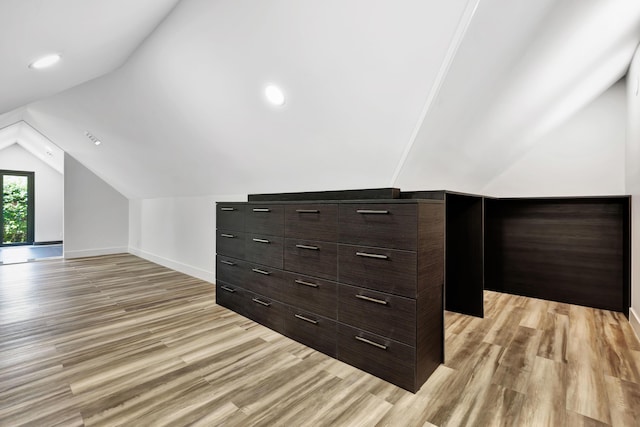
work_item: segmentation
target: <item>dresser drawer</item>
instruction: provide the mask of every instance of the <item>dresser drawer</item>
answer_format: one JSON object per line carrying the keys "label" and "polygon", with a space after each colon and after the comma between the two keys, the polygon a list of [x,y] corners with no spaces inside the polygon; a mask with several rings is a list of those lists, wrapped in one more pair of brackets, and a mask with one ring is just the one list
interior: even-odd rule
{"label": "dresser drawer", "polygon": [[416,346],[416,300],[407,298],[396,296],[367,289],[344,285],[339,285],[338,308],[338,320],[343,323],[413,346]]}
{"label": "dresser drawer", "polygon": [[415,252],[346,245],[338,245],[338,282],[350,284],[408,297],[415,298],[417,293],[416,289],[417,257]]}
{"label": "dresser drawer", "polygon": [[284,330],[284,334],[299,342],[328,355],[332,357],[336,357],[336,333],[337,329],[336,322],[313,313],[297,309],[293,307],[288,307],[285,315]]}
{"label": "dresser drawer", "polygon": [[249,300],[247,295],[247,291],[236,285],[229,284],[218,280],[216,284],[216,303],[219,305],[236,312],[241,315],[246,316],[246,307]]}
{"label": "dresser drawer", "polygon": [[346,204],[340,205],[339,214],[339,241],[356,245],[391,248],[396,249],[417,250],[417,204],[381,204],[375,203],[373,204]]}
{"label": "dresser drawer", "polygon": [[245,239],[245,259],[248,261],[281,269],[283,268],[283,247],[284,239],[281,237],[265,235],[260,235],[249,233],[247,233]]}
{"label": "dresser drawer", "polygon": [[218,229],[240,231],[244,231],[245,215],[245,211],[246,205],[237,203],[218,203],[216,206],[216,223]]}
{"label": "dresser drawer", "polygon": [[331,319],[336,319],[337,311],[337,283],[303,275],[287,272],[282,286],[282,301],[287,303],[318,314]]}
{"label": "dresser drawer", "polygon": [[235,258],[244,258],[245,254],[245,234],[241,232],[222,230],[218,229],[216,233],[216,251],[218,255],[223,255]]}
{"label": "dresser drawer", "polygon": [[377,335],[369,333],[338,323],[338,359],[388,381],[412,392],[416,391],[414,368],[416,357],[414,348]]}
{"label": "dresser drawer", "polygon": [[287,275],[284,271],[267,266],[264,266],[251,263],[245,263],[245,273],[243,285],[246,289],[261,295],[271,298],[282,300],[284,282]]}
{"label": "dresser drawer", "polygon": [[222,281],[231,284],[243,286],[246,279],[247,265],[244,261],[239,260],[221,255],[217,255],[216,270],[216,281]]}
{"label": "dresser drawer", "polygon": [[284,329],[284,321],[285,309],[284,305],[270,298],[247,291],[248,301],[245,301],[245,316],[265,326],[278,332],[282,333]]}
{"label": "dresser drawer", "polygon": [[279,236],[283,236],[284,232],[284,206],[275,204],[247,204],[245,218],[245,231],[258,234]]}
{"label": "dresser drawer", "polygon": [[336,241],[338,233],[338,206],[335,204],[302,204],[298,205],[285,205],[285,237],[296,238],[300,238],[323,241]]}
{"label": "dresser drawer", "polygon": [[326,242],[296,239],[285,239],[284,260],[284,268],[289,271],[300,272],[314,276],[334,280],[337,278],[337,244]]}

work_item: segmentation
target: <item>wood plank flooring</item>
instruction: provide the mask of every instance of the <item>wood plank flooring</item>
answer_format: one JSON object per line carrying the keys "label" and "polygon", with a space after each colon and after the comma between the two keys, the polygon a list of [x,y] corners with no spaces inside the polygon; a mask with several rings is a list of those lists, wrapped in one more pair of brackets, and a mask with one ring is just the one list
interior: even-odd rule
{"label": "wood plank flooring", "polygon": [[618,313],[485,291],[485,319],[446,312],[446,361],[415,395],[306,347],[215,304],[214,286],[129,255],[75,260],[58,260],[0,266],[0,426],[34,425],[39,426],[184,426],[433,426],[639,426],[640,414],[640,345],[625,317]]}

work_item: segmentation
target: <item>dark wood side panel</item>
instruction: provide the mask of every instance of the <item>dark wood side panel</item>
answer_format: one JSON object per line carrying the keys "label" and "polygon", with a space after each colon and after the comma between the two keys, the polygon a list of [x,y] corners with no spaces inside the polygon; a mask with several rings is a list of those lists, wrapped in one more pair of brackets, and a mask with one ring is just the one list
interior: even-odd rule
{"label": "dark wood side panel", "polygon": [[418,387],[422,385],[439,365],[445,362],[445,358],[443,296],[442,288],[433,288],[419,294],[416,302],[417,310],[417,340],[416,344],[417,382]]}
{"label": "dark wood side panel", "polygon": [[447,310],[480,317],[484,316],[483,303],[484,279],[483,206],[483,197],[450,194],[446,194],[446,290],[445,301]]}
{"label": "dark wood side panel", "polygon": [[516,294],[624,312],[629,308],[625,306],[624,296],[628,278],[626,271],[629,254],[625,236],[628,226],[625,222],[628,210],[628,198],[616,198],[532,199],[507,199],[490,201],[486,214],[491,216],[487,222],[487,232],[493,235],[487,243],[487,249],[492,252],[487,264],[488,288]]}
{"label": "dark wood side panel", "polygon": [[445,261],[444,257],[445,233],[445,207],[444,203],[420,203],[418,207],[418,262],[416,294],[435,287],[442,289],[444,285],[444,275]]}
{"label": "dark wood side panel", "polygon": [[284,258],[284,268],[289,271],[298,272],[331,280],[337,280],[337,243],[297,239],[285,239]]}

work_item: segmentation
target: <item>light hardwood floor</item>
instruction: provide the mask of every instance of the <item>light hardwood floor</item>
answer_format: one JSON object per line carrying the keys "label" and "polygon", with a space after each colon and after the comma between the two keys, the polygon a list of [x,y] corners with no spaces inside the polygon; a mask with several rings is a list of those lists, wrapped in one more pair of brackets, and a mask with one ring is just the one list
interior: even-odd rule
{"label": "light hardwood floor", "polygon": [[491,292],[485,292],[485,319],[446,312],[446,362],[415,395],[307,348],[215,304],[214,286],[129,255],[67,261],[63,260],[0,266],[0,426],[160,425],[407,426],[441,425],[572,426],[589,425],[640,426],[640,345],[623,314]]}

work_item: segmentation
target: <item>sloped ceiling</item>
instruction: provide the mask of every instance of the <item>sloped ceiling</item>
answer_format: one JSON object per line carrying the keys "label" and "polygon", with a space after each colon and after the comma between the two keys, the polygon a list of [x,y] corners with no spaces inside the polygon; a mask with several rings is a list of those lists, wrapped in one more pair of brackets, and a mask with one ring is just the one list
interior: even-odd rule
{"label": "sloped ceiling", "polygon": [[[373,187],[394,185],[406,189],[446,188],[464,191],[478,191],[528,149],[535,135],[546,131],[603,92],[624,74],[640,37],[640,2],[633,0],[514,0],[386,1],[382,0],[316,1],[182,0],[145,40],[120,68],[62,92],[63,86],[45,85],[55,95],[27,103],[35,95],[25,92],[22,101],[10,103],[0,114],[26,103],[19,115],[127,197],[136,198]],[[287,98],[285,106],[277,109],[265,103],[262,91],[267,83],[280,84]],[[55,14],[70,24],[85,18],[62,7]],[[104,142],[95,147],[83,134],[88,130]],[[130,2],[112,2],[125,14]],[[64,68],[49,71],[64,74]],[[109,31],[119,32],[118,24]]]}

